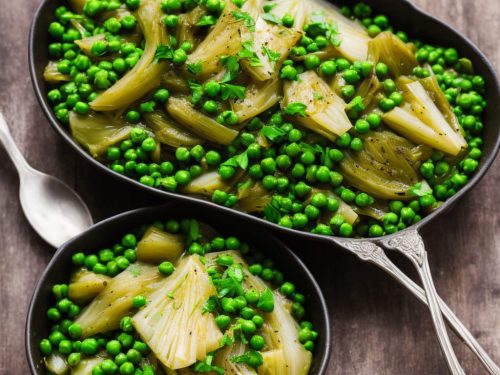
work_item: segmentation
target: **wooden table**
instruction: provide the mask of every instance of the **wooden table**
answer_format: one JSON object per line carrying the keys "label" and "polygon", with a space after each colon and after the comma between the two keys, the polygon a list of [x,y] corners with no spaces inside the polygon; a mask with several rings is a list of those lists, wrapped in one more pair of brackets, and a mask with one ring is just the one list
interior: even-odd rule
{"label": "wooden table", "polygon": [[[417,375],[446,374],[446,369],[427,312],[416,300],[383,274],[369,265],[360,263],[354,257],[335,250],[308,249],[304,258],[323,287],[330,308],[333,333],[333,349],[328,374],[396,374]],[[430,260],[439,292],[496,361],[500,362],[500,203],[498,197],[498,187],[500,183],[500,161],[496,161],[486,178],[445,217],[441,218],[432,224],[439,230],[428,229],[425,234],[430,254]],[[50,127],[36,101],[28,73],[27,45],[29,24],[39,1],[32,0],[0,1],[0,106],[23,153],[34,167],[54,175],[75,187],[89,206],[96,221],[128,209],[155,203],[150,197],[123,186],[86,164],[58,138]],[[0,375],[28,374],[24,353],[24,326],[27,307],[36,282],[53,251],[31,229],[23,215],[18,200],[18,177],[4,151],[0,150],[0,338]],[[463,31],[500,67],[500,48],[498,36],[500,29],[500,0],[414,0],[420,5]],[[483,370],[466,348],[455,340],[457,351],[468,374],[482,374]]]}

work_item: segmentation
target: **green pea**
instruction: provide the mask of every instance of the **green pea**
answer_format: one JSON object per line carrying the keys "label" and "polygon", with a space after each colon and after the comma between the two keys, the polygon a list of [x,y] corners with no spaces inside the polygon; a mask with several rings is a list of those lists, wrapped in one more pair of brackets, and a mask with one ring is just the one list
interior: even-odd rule
{"label": "green pea", "polygon": [[354,84],[358,82],[361,78],[359,74],[356,70],[352,69],[348,69],[343,72],[343,77],[348,84]]}
{"label": "green pea", "polygon": [[290,80],[296,80],[298,72],[297,72],[296,68],[290,65],[285,65],[281,70],[280,74],[280,78]]}

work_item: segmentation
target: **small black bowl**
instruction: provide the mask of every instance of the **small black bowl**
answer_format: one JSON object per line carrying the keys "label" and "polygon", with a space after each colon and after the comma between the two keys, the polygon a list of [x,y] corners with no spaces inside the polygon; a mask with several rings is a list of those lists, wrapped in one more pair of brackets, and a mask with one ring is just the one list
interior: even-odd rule
{"label": "small black bowl", "polygon": [[38,282],[30,304],[27,319],[25,336],[26,354],[32,375],[41,375],[46,373],[39,347],[39,341],[48,336],[50,324],[46,317],[46,312],[52,301],[51,285],[62,283],[66,283],[70,276],[72,267],[71,258],[73,254],[81,251],[86,252],[105,247],[117,241],[123,234],[140,226],[158,220],[192,218],[208,223],[222,234],[235,235],[258,248],[275,262],[276,266],[287,276],[306,297],[307,320],[311,320],[319,334],[312,365],[310,375],[325,375],[331,350],[331,331],[327,307],[321,290],[311,273],[297,256],[281,242],[271,235],[263,227],[251,222],[237,221],[235,215],[219,215],[215,210],[199,210],[197,204],[187,203],[171,202],[163,206],[139,209],[121,214],[98,223],[82,234],[62,245],[57,251]]}

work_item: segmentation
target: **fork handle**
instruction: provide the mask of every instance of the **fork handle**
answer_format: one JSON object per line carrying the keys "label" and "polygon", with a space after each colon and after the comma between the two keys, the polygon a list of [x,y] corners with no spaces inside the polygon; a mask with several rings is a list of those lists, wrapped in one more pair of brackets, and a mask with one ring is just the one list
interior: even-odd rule
{"label": "fork handle", "polygon": [[[374,264],[392,277],[409,291],[422,303],[426,305],[428,304],[425,291],[396,266],[387,256],[382,248],[371,242],[365,241],[337,240],[341,245],[348,250],[364,261]],[[500,369],[482,347],[479,343],[453,312],[442,299],[438,296],[438,303],[444,316],[453,330],[477,357],[489,374],[494,375],[500,375]]]}

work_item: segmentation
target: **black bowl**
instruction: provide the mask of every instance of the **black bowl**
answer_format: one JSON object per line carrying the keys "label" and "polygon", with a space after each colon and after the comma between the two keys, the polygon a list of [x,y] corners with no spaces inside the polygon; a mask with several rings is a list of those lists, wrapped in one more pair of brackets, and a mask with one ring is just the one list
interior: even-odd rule
{"label": "black bowl", "polygon": [[327,307],[321,290],[311,273],[297,256],[287,247],[256,223],[240,221],[233,215],[219,215],[215,210],[202,210],[194,203],[171,202],[163,206],[140,209],[121,214],[96,224],[88,230],[60,247],[45,270],[37,285],[31,301],[28,313],[25,336],[26,352],[31,373],[39,375],[45,374],[42,356],[39,349],[39,341],[49,334],[50,324],[45,315],[52,301],[51,285],[60,283],[66,283],[70,276],[72,254],[82,251],[86,252],[108,246],[118,240],[123,234],[140,226],[158,220],[192,218],[208,223],[222,234],[235,235],[258,248],[275,262],[276,266],[289,278],[306,297],[306,318],[314,323],[315,328],[319,334],[310,375],[325,375],[330,353],[331,331]]}
{"label": "black bowl", "polygon": [[[427,216],[414,227],[421,228],[434,218],[448,210],[467,192],[480,181],[493,162],[500,146],[500,128],[497,123],[500,118],[500,85],[492,65],[476,46],[463,35],[456,30],[416,7],[408,0],[371,0],[370,4],[374,9],[376,13],[382,13],[387,15],[396,29],[405,31],[413,37],[448,47],[455,47],[462,55],[467,57],[473,62],[476,72],[484,77],[487,83],[487,90],[485,98],[489,102],[483,118],[484,125],[484,155],[477,171],[464,188],[451,198],[438,210]],[[43,79],[43,71],[48,61],[48,36],[47,29],[58,1],[43,0],[34,17],[30,33],[29,48],[29,56],[30,72],[37,98],[52,126],[63,139],[82,157],[100,170],[115,177],[117,182],[130,184],[138,188],[166,199],[173,198],[182,202],[196,202],[200,208],[214,209],[222,214],[235,211],[208,201],[169,192],[146,186],[132,179],[113,171],[90,156],[71,136],[66,127],[57,120],[46,98],[46,85]],[[316,235],[301,231],[285,228],[239,211],[237,215],[239,220],[252,220],[256,222],[265,223],[269,229],[288,236],[295,235],[313,241],[319,240],[325,243],[335,242],[335,238]],[[358,0],[335,0],[331,2],[352,5]]]}

